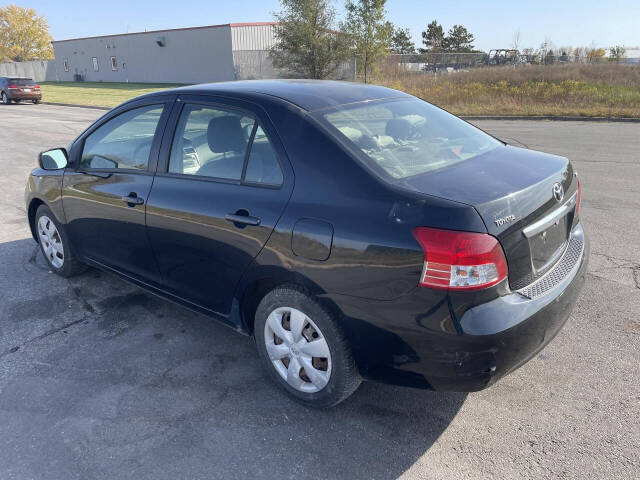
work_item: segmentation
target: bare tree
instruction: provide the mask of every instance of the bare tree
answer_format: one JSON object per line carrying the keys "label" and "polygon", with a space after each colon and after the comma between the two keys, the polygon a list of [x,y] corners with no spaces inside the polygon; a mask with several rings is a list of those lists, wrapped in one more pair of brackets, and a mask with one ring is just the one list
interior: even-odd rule
{"label": "bare tree", "polygon": [[517,50],[519,50],[520,40],[521,33],[519,27],[514,33],[512,37],[512,49]]}
{"label": "bare tree", "polygon": [[624,58],[625,58],[626,54],[626,49],[622,46],[615,46],[610,48],[609,53],[609,61],[614,62],[618,62]]}

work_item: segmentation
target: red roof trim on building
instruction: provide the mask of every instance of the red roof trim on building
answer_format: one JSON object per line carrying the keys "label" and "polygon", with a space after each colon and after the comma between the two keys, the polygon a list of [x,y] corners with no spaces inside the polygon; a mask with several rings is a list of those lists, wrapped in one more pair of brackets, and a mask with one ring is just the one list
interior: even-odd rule
{"label": "red roof trim on building", "polygon": [[249,22],[247,23],[230,23],[229,25],[232,27],[237,27],[256,26],[270,26],[277,25],[277,22]]}

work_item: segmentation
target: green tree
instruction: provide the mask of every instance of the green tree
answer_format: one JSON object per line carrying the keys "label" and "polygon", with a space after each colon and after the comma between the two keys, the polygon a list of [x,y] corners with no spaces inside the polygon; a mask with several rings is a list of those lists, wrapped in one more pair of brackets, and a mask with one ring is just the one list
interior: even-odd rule
{"label": "green tree", "polygon": [[346,0],[345,6],[346,14],[346,20],[342,25],[342,30],[350,37],[358,68],[364,75],[364,80],[366,84],[377,59],[389,54],[391,46],[392,25],[385,20],[386,13],[385,8],[386,0]]}
{"label": "green tree", "polygon": [[0,61],[22,61],[53,58],[52,39],[46,19],[38,15],[32,8],[25,8],[14,5],[9,5],[5,7],[0,7]]}
{"label": "green tree", "polygon": [[435,19],[427,25],[427,30],[422,32],[423,45],[424,44],[426,48],[421,48],[419,52],[424,53],[431,52],[435,53],[444,50],[445,46],[445,36],[443,28]]}
{"label": "green tree", "polygon": [[348,47],[347,38],[335,30],[335,10],[330,4],[330,0],[281,0],[282,11],[274,14],[275,19],[278,24],[275,28],[276,43],[270,51],[270,56],[276,68],[282,68],[303,77],[315,79],[327,78],[333,74],[348,57]]}
{"label": "green tree", "polygon": [[450,52],[461,53],[469,53],[473,51],[474,47],[473,45],[474,37],[463,25],[454,25],[449,31],[444,41],[445,49]]}
{"label": "green tree", "polygon": [[393,31],[391,39],[391,50],[393,53],[404,54],[414,54],[416,49],[411,37],[409,29],[395,28],[392,27]]}
{"label": "green tree", "polygon": [[622,46],[615,46],[610,48],[609,53],[609,60],[613,62],[615,61],[616,62],[624,58],[625,58],[626,53],[626,49]]}

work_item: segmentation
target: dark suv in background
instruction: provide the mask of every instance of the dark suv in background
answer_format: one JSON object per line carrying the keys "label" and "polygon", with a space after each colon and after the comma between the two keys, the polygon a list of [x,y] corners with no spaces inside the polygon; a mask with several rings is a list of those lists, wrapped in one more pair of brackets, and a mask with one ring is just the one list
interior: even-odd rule
{"label": "dark suv in background", "polygon": [[23,100],[31,101],[35,104],[40,103],[42,96],[40,86],[30,78],[22,78],[0,77],[0,94],[1,100],[4,105],[10,104],[12,102],[18,103]]}

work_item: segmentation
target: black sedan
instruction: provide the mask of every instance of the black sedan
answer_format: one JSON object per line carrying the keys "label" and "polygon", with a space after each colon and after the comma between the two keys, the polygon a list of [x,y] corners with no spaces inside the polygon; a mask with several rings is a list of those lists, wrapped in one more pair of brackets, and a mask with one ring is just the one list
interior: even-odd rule
{"label": "black sedan", "polygon": [[568,159],[509,146],[448,113],[410,95],[382,87],[326,81],[248,81],[193,86],[146,95],[120,105],[95,122],[66,149],[54,149],[40,154],[40,167],[31,172],[25,194],[30,228],[53,272],[66,277],[79,273],[88,265],[110,271],[154,293],[216,319],[255,340],[260,357],[268,372],[288,393],[305,404],[324,407],[337,404],[355,391],[362,379],[444,391],[472,391],[484,388],[530,359],[551,340],[567,320],[585,278],[589,246],[579,219],[580,182]]}

